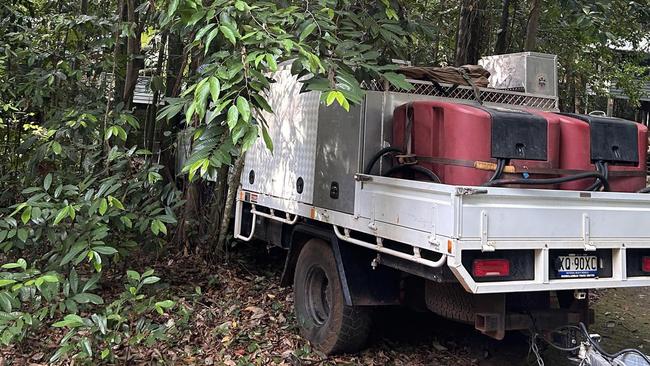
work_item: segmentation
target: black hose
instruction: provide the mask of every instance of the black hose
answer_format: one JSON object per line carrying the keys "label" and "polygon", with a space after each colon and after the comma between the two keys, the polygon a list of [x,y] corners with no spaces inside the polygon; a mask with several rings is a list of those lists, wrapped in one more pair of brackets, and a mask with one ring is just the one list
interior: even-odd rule
{"label": "black hose", "polygon": [[389,169],[384,175],[386,176],[390,176],[395,173],[399,172],[403,170],[411,170],[422,174],[427,176],[430,180],[436,183],[441,183],[439,177],[432,171],[428,169],[418,165],[398,165]]}
{"label": "black hose", "polygon": [[401,153],[403,152],[399,149],[394,147],[385,147],[380,150],[374,155],[373,156],[368,163],[364,171],[364,174],[370,174],[374,166],[381,157],[390,152]]}
{"label": "black hose", "polygon": [[[608,170],[607,165],[605,162],[601,161],[597,161],[595,164],[597,172],[598,172],[604,175],[605,179],[608,180]],[[600,179],[596,179],[596,181],[591,185],[584,190],[589,191],[595,191],[599,190],[602,185],[603,185],[601,180]]]}
{"label": "black hose", "polygon": [[636,349],[624,349],[616,353],[612,354],[605,351],[599,343],[592,339],[584,323],[580,322],[579,326],[582,332],[594,348],[603,355],[610,359],[614,359],[619,356],[628,353],[633,353],[637,354],[646,361],[647,364],[650,365],[650,360],[647,355]]}
{"label": "black hose", "polygon": [[555,178],[521,179],[502,179],[484,183],[484,186],[500,186],[516,184],[533,185],[540,185],[555,184],[595,177],[601,180],[605,191],[609,191],[610,188],[609,183],[603,174],[596,172],[586,172],[574,175]]}
{"label": "black hose", "polygon": [[502,174],[506,164],[506,160],[501,158],[498,158],[494,174],[492,176],[488,181],[489,182],[497,180],[501,177]]}

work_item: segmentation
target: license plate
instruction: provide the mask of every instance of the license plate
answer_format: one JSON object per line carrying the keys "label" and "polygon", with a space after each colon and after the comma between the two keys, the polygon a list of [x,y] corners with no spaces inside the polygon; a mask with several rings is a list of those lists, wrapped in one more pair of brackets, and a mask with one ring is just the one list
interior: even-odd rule
{"label": "license plate", "polygon": [[572,278],[596,277],[598,270],[598,259],[596,256],[574,255],[558,256],[558,274],[560,278]]}

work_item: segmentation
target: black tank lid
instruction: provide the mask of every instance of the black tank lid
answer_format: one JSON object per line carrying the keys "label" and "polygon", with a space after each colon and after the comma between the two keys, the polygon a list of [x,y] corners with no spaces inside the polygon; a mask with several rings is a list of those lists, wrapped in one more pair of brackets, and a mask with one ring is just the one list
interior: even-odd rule
{"label": "black tank lid", "polygon": [[561,114],[587,122],[590,126],[591,162],[602,161],[615,164],[639,164],[638,145],[638,130],[635,122],[626,120],[619,118],[587,115],[568,113],[561,113]]}
{"label": "black tank lid", "polygon": [[490,107],[479,107],[489,113],[492,121],[491,126],[491,154],[493,158],[515,159],[528,160],[539,160],[543,161],[548,159],[547,147],[548,143],[548,121],[543,117],[525,111]]}

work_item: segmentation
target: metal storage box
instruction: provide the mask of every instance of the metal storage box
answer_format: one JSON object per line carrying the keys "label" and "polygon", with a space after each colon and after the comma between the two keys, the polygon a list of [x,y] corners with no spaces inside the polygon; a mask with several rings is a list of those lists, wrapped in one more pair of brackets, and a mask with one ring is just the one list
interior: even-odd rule
{"label": "metal storage box", "polygon": [[557,86],[557,56],[555,55],[532,52],[521,52],[517,53],[489,56],[479,59],[479,64],[491,73],[489,80],[489,87],[499,89],[504,89],[523,92],[538,95],[546,95],[555,97],[558,95]]}

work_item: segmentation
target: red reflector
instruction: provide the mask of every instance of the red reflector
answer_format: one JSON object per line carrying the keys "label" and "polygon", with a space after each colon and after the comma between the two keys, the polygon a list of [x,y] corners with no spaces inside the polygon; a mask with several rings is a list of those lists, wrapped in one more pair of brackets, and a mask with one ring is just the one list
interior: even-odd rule
{"label": "red reflector", "polygon": [[510,271],[510,267],[509,260],[505,259],[476,259],[473,263],[473,275],[476,277],[501,277],[508,276]]}
{"label": "red reflector", "polygon": [[650,257],[643,257],[642,260],[642,271],[645,272],[650,272]]}

